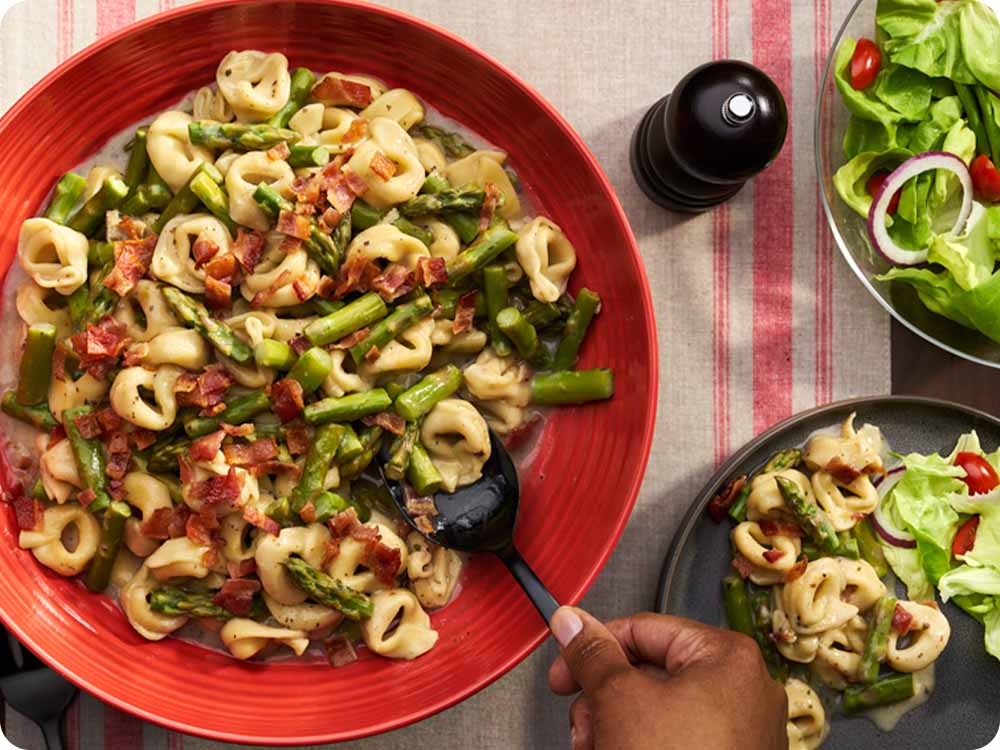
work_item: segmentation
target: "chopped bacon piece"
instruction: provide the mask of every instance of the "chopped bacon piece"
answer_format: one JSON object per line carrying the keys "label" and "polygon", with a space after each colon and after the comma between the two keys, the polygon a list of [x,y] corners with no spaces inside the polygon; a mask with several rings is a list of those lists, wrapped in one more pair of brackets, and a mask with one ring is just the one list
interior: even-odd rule
{"label": "chopped bacon piece", "polygon": [[138,342],[130,346],[124,353],[122,359],[122,365],[125,367],[131,367],[141,365],[143,361],[149,352],[149,347],[147,343],[143,342]]}
{"label": "chopped bacon piece", "polygon": [[295,214],[307,217],[313,217],[317,212],[317,206],[313,204],[299,202],[295,204],[293,211]]}
{"label": "chopped bacon piece", "polygon": [[236,579],[245,577],[251,575],[256,572],[257,566],[254,557],[250,557],[242,560],[227,560],[227,571],[230,577]]}
{"label": "chopped bacon piece", "polygon": [[322,567],[324,569],[339,555],[340,551],[341,539],[335,538],[331,538],[326,542],[325,552]]}
{"label": "chopped bacon piece", "polygon": [[[351,186],[347,175],[339,169],[329,174],[324,173],[324,187],[328,203],[340,215],[345,214],[352,206],[357,196]],[[328,223],[332,226],[336,221]]]}
{"label": "chopped bacon piece", "polygon": [[413,516],[436,516],[438,513],[434,500],[430,497],[411,495],[407,492],[406,503],[406,509],[409,514]]}
{"label": "chopped bacon piece", "polygon": [[389,546],[380,542],[376,542],[373,547],[369,547],[369,553],[366,557],[366,562],[378,581],[392,587],[401,564],[401,553],[399,548]]}
{"label": "chopped bacon piece", "polygon": [[296,197],[297,203],[310,204],[314,204],[318,202],[323,188],[323,178],[321,175],[311,174],[312,175],[296,177],[291,184],[291,191]]}
{"label": "chopped bacon piece", "polygon": [[81,436],[86,439],[96,438],[102,433],[102,429],[97,417],[93,412],[88,414],[81,414],[74,419],[74,423]]}
{"label": "chopped bacon piece", "polygon": [[364,358],[366,362],[371,363],[377,360],[380,355],[380,351],[377,345],[372,345],[365,354]]}
{"label": "chopped bacon piece", "polygon": [[118,431],[111,434],[107,442],[109,454],[130,454],[129,441],[128,434],[123,431]]}
{"label": "chopped bacon piece", "polygon": [[121,215],[117,225],[117,229],[120,234],[128,240],[136,240],[141,238],[143,233],[143,227],[137,224],[133,217],[126,215]]}
{"label": "chopped bacon piece", "polygon": [[417,262],[414,278],[416,285],[428,288],[446,283],[448,279],[446,267],[446,260],[442,257],[420,257]]}
{"label": "chopped bacon piece", "polygon": [[195,268],[201,268],[220,252],[219,245],[207,238],[199,236],[194,243],[192,247],[192,254],[195,260]]}
{"label": "chopped bacon piece", "polygon": [[460,297],[456,306],[456,311],[452,326],[452,334],[457,335],[472,330],[475,313],[475,307],[478,291],[475,290],[464,294]]}
{"label": "chopped bacon piece", "polygon": [[798,524],[791,522],[782,522],[764,519],[758,523],[762,532],[769,537],[782,536],[800,538],[804,536],[804,532]]}
{"label": "chopped bacon piece", "polygon": [[214,568],[218,563],[220,559],[220,554],[218,549],[214,547],[210,547],[202,556],[202,565],[207,568]]}
{"label": "chopped bacon piece", "polygon": [[311,499],[304,504],[299,512],[300,517],[308,524],[310,524],[316,521],[316,507]]}
{"label": "chopped bacon piece", "polygon": [[753,569],[753,565],[745,556],[738,554],[732,560],[732,566],[739,574],[744,579],[748,578]]}
{"label": "chopped bacon piece", "polygon": [[115,261],[112,269],[103,282],[104,286],[116,292],[121,296],[127,295],[148,270],[157,241],[157,235],[153,235],[141,240],[127,240],[114,243],[114,249]]}
{"label": "chopped bacon piece", "polygon": [[123,424],[122,418],[109,406],[102,409],[95,414],[102,432],[107,433],[111,433],[120,429]]}
{"label": "chopped bacon piece", "polygon": [[281,526],[259,509],[252,505],[245,505],[242,509],[243,518],[252,525],[272,535],[278,535],[281,530]]}
{"label": "chopped bacon piece", "polygon": [[381,274],[372,281],[371,288],[375,291],[387,302],[391,302],[411,291],[414,287],[414,275],[403,265],[391,262]]}
{"label": "chopped bacon piece", "polygon": [[336,349],[349,349],[367,337],[370,332],[370,327],[365,327],[348,335],[336,342],[332,347]]}
{"label": "chopped bacon piece", "polygon": [[110,478],[108,482],[108,490],[109,494],[113,500],[125,500],[126,496],[123,481],[119,479]]}
{"label": "chopped bacon piece", "polygon": [[22,487],[21,491],[13,496],[12,504],[14,506],[15,518],[18,530],[30,530],[38,528],[42,520],[44,509],[41,503],[37,500],[25,495]]}
{"label": "chopped bacon piece", "polygon": [[767,550],[763,553],[763,558],[768,562],[773,564],[778,560],[785,556],[785,551],[775,549],[771,549]]}
{"label": "chopped bacon piece", "polygon": [[148,429],[140,428],[130,433],[136,450],[143,450],[149,447],[155,443],[157,439],[156,433]]}
{"label": "chopped bacon piece", "polygon": [[371,103],[373,96],[372,88],[367,84],[355,81],[333,74],[327,74],[312,88],[312,96],[317,100],[327,105],[338,106],[348,106],[358,108],[362,108]]}
{"label": "chopped bacon piece", "polygon": [[237,283],[239,272],[239,262],[235,255],[227,253],[216,256],[209,261],[205,267],[206,276],[228,284],[231,286]]}
{"label": "chopped bacon piece", "polygon": [[729,510],[744,487],[747,479],[747,475],[743,475],[733,480],[732,480],[712,498],[708,505],[708,513],[714,522],[719,523],[725,518]]}
{"label": "chopped bacon piece", "polygon": [[199,513],[193,513],[188,517],[185,528],[186,535],[193,543],[201,545],[213,545],[212,531],[218,529],[219,523],[214,507],[206,504]]}
{"label": "chopped bacon piece", "polygon": [[354,526],[360,525],[360,521],[355,508],[349,508],[338,513],[329,520],[328,525],[335,537],[340,538],[346,537]]}
{"label": "chopped bacon piece", "polygon": [[310,238],[311,226],[310,222],[308,218],[297,214],[294,211],[282,210],[279,215],[276,229],[280,232],[301,240],[306,240]]}
{"label": "chopped bacon piece", "polygon": [[346,169],[344,172],[345,179],[349,188],[359,197],[363,196],[369,189],[368,183],[359,175],[351,169]]}
{"label": "chopped bacon piece", "polygon": [[199,416],[204,417],[209,417],[216,416],[224,411],[226,407],[224,403],[220,403],[212,406],[201,409],[198,413]]}
{"label": "chopped bacon piece", "polygon": [[357,117],[352,121],[350,126],[340,138],[342,143],[353,143],[361,140],[367,135],[368,129],[368,122],[365,118]]}
{"label": "chopped bacon piece", "polygon": [[241,228],[237,232],[236,241],[232,244],[231,251],[246,274],[252,273],[262,256],[265,242],[263,234],[253,231],[249,232]]}
{"label": "chopped bacon piece", "polygon": [[185,535],[186,524],[190,511],[186,508],[158,508],[149,518],[144,520],[140,529],[143,536],[152,539],[164,540]]}
{"label": "chopped bacon piece", "polygon": [[313,296],[316,290],[315,282],[311,279],[307,277],[300,277],[292,283],[293,290],[300,302],[304,302]]}
{"label": "chopped bacon piece", "polygon": [[325,209],[319,220],[325,231],[330,232],[340,221],[344,215],[335,208],[331,207]]}
{"label": "chopped bacon piece", "polygon": [[226,423],[221,423],[221,428],[228,436],[237,437],[247,437],[255,433],[255,427],[253,423],[248,422],[238,425],[234,425]]}
{"label": "chopped bacon piece", "polygon": [[851,483],[864,474],[872,474],[879,473],[880,467],[876,465],[869,465],[860,470],[854,466],[844,461],[842,457],[838,455],[832,459],[823,467],[823,471],[829,473],[838,483],[846,485]]}
{"label": "chopped bacon piece", "polygon": [[47,448],[51,448],[59,442],[67,437],[64,425],[60,424],[50,430],[48,445],[47,443]]}
{"label": "chopped bacon piece", "polygon": [[405,431],[406,422],[400,415],[394,412],[378,412],[380,413],[363,417],[362,422],[366,425],[371,426],[376,425],[396,435],[403,435]]}
{"label": "chopped bacon piece", "polygon": [[485,195],[480,214],[479,229],[482,231],[488,228],[493,219],[494,214],[500,201],[501,195],[499,188],[492,182],[487,182],[485,186]]}
{"label": "chopped bacon piece", "polygon": [[280,161],[288,158],[290,154],[290,149],[287,143],[283,141],[267,150],[266,154],[268,159],[272,161]]}
{"label": "chopped bacon piece", "polygon": [[304,408],[304,393],[301,384],[297,381],[290,378],[284,378],[272,384],[270,394],[274,413],[277,414],[282,423],[287,423],[297,418],[302,412]]}
{"label": "chopped bacon piece", "polygon": [[197,439],[193,441],[188,451],[188,456],[195,461],[212,461],[222,447],[222,443],[226,436],[225,430],[220,429]]}
{"label": "chopped bacon piece", "polygon": [[94,490],[88,487],[79,492],[76,498],[82,507],[87,508],[96,498],[96,494]]}
{"label": "chopped bacon piece", "polygon": [[369,170],[384,181],[388,181],[396,174],[397,166],[395,162],[390,159],[381,151],[376,151],[369,163]]}
{"label": "chopped bacon piece", "polygon": [[88,324],[86,331],[81,331],[70,338],[71,344],[79,359],[79,365],[97,379],[103,379],[116,365],[119,357],[131,341],[126,335],[126,325],[107,315],[96,324]]}
{"label": "chopped bacon piece", "polygon": [[131,464],[131,453],[127,451],[125,452],[110,452],[108,460],[106,464],[105,473],[109,478],[119,480],[123,479],[128,472]]}
{"label": "chopped bacon piece", "polygon": [[331,667],[336,668],[342,667],[357,661],[358,657],[353,643],[345,634],[336,634],[324,641],[324,649]]}
{"label": "chopped bacon piece", "polygon": [[893,631],[902,636],[908,634],[913,628],[913,615],[903,607],[897,603],[893,616],[891,626]]}
{"label": "chopped bacon piece", "polygon": [[180,454],[178,457],[179,477],[182,485],[186,485],[190,483],[193,477],[194,470],[188,457],[186,454]]}
{"label": "chopped bacon piece", "polygon": [[300,426],[286,428],[285,437],[285,441],[289,451],[294,456],[306,453],[311,443],[310,433],[307,428]]}
{"label": "chopped bacon piece", "polygon": [[66,381],[66,371],[65,367],[66,359],[66,350],[61,346],[56,346],[53,353],[52,360],[53,377],[58,380],[62,381]]}
{"label": "chopped bacon piece", "polygon": [[214,309],[219,309],[228,307],[232,301],[232,288],[230,284],[226,282],[218,280],[210,276],[206,276],[205,281],[205,299],[207,307]]}
{"label": "chopped bacon piece", "polygon": [[337,284],[333,294],[334,299],[339,299],[352,292],[368,292],[372,287],[373,281],[380,276],[381,271],[377,264],[370,258],[358,253],[349,256],[338,272]]}
{"label": "chopped bacon piece", "polygon": [[194,501],[201,501],[207,505],[215,506],[226,502],[232,503],[241,497],[242,483],[236,471],[232,466],[225,476],[213,476],[199,482],[192,483],[187,491],[187,499]]}
{"label": "chopped bacon piece", "polygon": [[228,445],[223,449],[226,460],[231,466],[238,466],[242,467],[251,466],[271,460],[278,455],[277,444],[273,438],[259,439],[251,443],[245,443]]}
{"label": "chopped bacon piece", "polygon": [[211,365],[196,377],[190,373],[182,373],[175,385],[178,404],[188,406],[196,406],[202,408],[208,408],[221,404],[224,394],[234,381],[231,375],[220,365]]}
{"label": "chopped bacon piece", "polygon": [[804,557],[800,560],[791,568],[791,569],[784,574],[784,582],[789,583],[795,581],[803,575],[808,565],[808,559]]}
{"label": "chopped bacon piece", "polygon": [[294,463],[284,462],[275,460],[263,461],[249,468],[251,472],[254,476],[262,476],[268,474],[280,474],[287,475],[292,478],[298,478],[302,470],[300,466]]}
{"label": "chopped bacon piece", "polygon": [[380,540],[381,535],[377,527],[367,526],[359,521],[351,527],[348,533],[350,537],[358,541],[375,543]]}
{"label": "chopped bacon piece", "polygon": [[253,579],[228,579],[212,600],[213,603],[224,608],[236,616],[243,617],[249,615],[253,608],[253,597],[261,588],[260,581]]}
{"label": "chopped bacon piece", "polygon": [[288,343],[298,356],[302,354],[309,349],[312,345],[311,343],[305,335],[299,334],[292,338]]}

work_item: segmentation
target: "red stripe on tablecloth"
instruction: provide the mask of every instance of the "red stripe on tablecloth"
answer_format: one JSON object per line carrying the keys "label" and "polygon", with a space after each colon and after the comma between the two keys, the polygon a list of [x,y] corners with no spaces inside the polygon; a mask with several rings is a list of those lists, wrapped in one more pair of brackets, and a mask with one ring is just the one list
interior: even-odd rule
{"label": "red stripe on tablecloth", "polygon": [[174,0],[160,0],[159,5],[159,9],[161,12],[164,11],[169,10],[175,7],[175,3]]}
{"label": "red stripe on tablecloth", "polygon": [[[730,366],[731,362],[730,339],[730,213],[728,204],[724,204],[715,209],[713,217],[713,362],[714,448],[715,465],[720,465],[730,454]],[[723,59],[729,57],[729,13],[728,0],[713,0],[713,59]]]}
{"label": "red stripe on tablecloth", "polygon": [[137,718],[104,704],[104,750],[141,750],[143,743],[143,723]]}
{"label": "red stripe on tablecloth", "polygon": [[167,744],[167,750],[184,750],[184,735],[172,731],[167,734],[166,746]]}
{"label": "red stripe on tablecloth", "polygon": [[[818,404],[830,402],[833,397],[833,247],[832,237],[826,223],[820,193],[820,184],[816,184],[816,269],[815,300],[816,360],[815,399]],[[814,7],[815,44],[814,61],[814,78],[818,101],[820,96],[823,70],[830,43],[830,0],[816,0]],[[818,146],[828,159],[832,142],[832,111],[828,108],[820,125]]]}
{"label": "red stripe on tablecloth", "polygon": [[[793,218],[790,209],[793,193],[792,128],[790,122],[785,148],[772,165],[754,180],[753,214],[754,218],[752,275],[753,289],[753,426],[756,434],[791,413],[793,374],[792,345],[792,280]],[[784,95],[789,111],[793,111],[792,82],[791,0],[752,0],[753,63],[769,74]]]}
{"label": "red stripe on tablecloth", "polygon": [[135,0],[96,0],[97,10],[97,34],[98,38],[102,37],[135,20]]}
{"label": "red stripe on tablecloth", "polygon": [[72,0],[58,0],[57,5],[56,25],[57,33],[57,48],[56,52],[57,62],[62,62],[72,54],[73,40],[73,5]]}

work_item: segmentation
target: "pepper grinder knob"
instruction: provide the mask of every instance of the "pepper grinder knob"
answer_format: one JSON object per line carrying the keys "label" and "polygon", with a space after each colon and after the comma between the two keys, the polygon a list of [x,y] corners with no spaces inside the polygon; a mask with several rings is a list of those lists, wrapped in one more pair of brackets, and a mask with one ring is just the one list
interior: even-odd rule
{"label": "pepper grinder knob", "polygon": [[787,131],[787,108],[780,90],[766,74],[748,63],[732,60],[709,62],[694,69],[679,82],[673,91],[658,102],[642,118],[632,138],[630,158],[633,174],[645,194],[655,203],[671,210],[695,213],[707,210],[733,197],[749,179],[770,164],[781,150]]}

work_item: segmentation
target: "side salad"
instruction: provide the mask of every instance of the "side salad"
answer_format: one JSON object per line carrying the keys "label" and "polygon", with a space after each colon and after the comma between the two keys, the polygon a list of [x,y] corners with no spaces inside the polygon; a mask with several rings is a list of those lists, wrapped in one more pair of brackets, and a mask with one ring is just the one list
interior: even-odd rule
{"label": "side salad", "polygon": [[985,625],[985,650],[1000,660],[1000,455],[1000,449],[988,454],[983,451],[977,434],[973,431],[960,437],[953,451],[948,456],[911,454],[901,457],[903,465],[891,471],[880,489],[882,500],[871,517],[873,527],[881,538],[883,553],[896,576],[906,585],[909,599],[916,601],[933,600],[935,587],[944,601],[951,601]]}
{"label": "side salad", "polygon": [[851,116],[842,145],[848,161],[834,174],[834,186],[846,204],[866,219],[872,245],[892,266],[878,279],[911,285],[928,309],[1000,342],[1000,173],[1000,22],[992,7],[979,0],[878,0],[874,40],[845,38],[835,58],[835,83]]}

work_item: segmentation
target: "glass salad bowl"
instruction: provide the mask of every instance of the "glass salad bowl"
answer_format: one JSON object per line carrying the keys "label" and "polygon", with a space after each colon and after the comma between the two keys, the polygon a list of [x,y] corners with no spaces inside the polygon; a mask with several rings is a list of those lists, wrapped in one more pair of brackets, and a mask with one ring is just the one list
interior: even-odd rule
{"label": "glass salad bowl", "polygon": [[877,280],[877,276],[890,269],[890,264],[876,252],[869,238],[865,220],[851,209],[838,195],[833,182],[834,173],[847,162],[842,146],[850,115],[837,90],[835,70],[836,53],[845,37],[860,38],[874,38],[877,0],[858,0],[851,9],[838,32],[828,54],[822,79],[814,126],[815,156],[825,214],[831,231],[845,260],[872,296],[898,321],[923,339],[953,354],[990,367],[1000,368],[1000,345],[977,331],[964,327],[927,309],[910,285]]}

